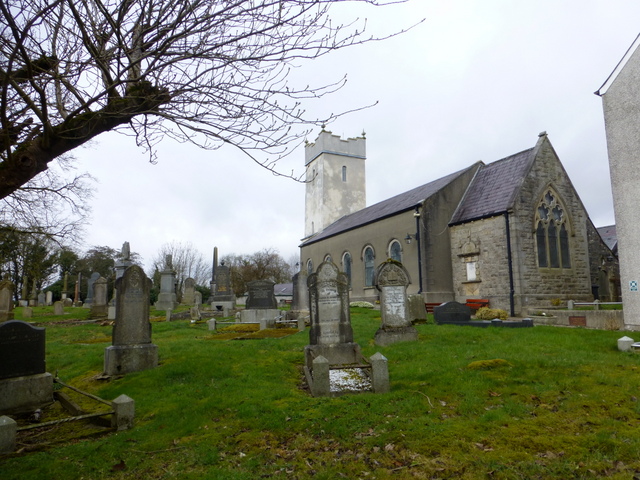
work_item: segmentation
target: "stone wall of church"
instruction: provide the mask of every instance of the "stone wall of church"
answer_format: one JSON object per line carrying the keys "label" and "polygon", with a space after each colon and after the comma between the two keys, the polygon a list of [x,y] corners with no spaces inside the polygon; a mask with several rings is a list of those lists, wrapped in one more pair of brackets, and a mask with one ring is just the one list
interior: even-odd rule
{"label": "stone wall of church", "polygon": [[[588,216],[575,190],[546,137],[541,140],[536,158],[529,173],[523,182],[509,217],[514,296],[514,311],[518,315],[524,307],[539,306],[548,306],[557,300],[592,300],[591,287],[588,237],[586,228]],[[504,214],[451,227],[451,235],[453,275],[456,300],[463,302],[468,298],[489,298],[492,307],[510,311],[509,260],[507,250],[506,220]],[[569,247],[571,264],[569,268],[539,268],[538,263],[535,216],[540,200],[550,188],[561,202],[569,231]]]}

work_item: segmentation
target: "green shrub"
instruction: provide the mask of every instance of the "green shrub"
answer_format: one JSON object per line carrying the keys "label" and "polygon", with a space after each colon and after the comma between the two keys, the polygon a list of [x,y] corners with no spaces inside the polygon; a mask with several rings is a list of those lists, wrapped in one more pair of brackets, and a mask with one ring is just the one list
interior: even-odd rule
{"label": "green shrub", "polygon": [[483,307],[478,310],[476,314],[476,318],[482,320],[491,320],[496,319],[505,320],[508,318],[508,314],[505,310],[499,309],[492,309],[487,307]]}

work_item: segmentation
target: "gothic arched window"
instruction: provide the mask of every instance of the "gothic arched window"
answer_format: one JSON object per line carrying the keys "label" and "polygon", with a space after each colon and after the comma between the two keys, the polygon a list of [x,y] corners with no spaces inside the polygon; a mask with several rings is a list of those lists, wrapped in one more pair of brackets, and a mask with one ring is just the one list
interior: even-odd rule
{"label": "gothic arched window", "polygon": [[349,252],[345,252],[342,257],[343,271],[347,277],[348,279],[349,285],[351,285],[351,273],[352,261],[351,256]]}
{"label": "gothic arched window", "polygon": [[311,259],[308,259],[307,264],[307,274],[310,275],[313,273],[313,263]]}
{"label": "gothic arched window", "polygon": [[537,207],[535,220],[536,224],[535,234],[537,250],[538,266],[542,268],[571,268],[569,241],[568,223],[565,209],[559,199],[557,194],[550,189],[548,189],[539,202]]}
{"label": "gothic arched window", "polygon": [[365,287],[373,286],[374,278],[374,262],[375,256],[373,248],[371,246],[367,246],[364,251],[363,260],[364,258],[365,274]]}
{"label": "gothic arched window", "polygon": [[390,243],[389,250],[389,257],[393,260],[398,262],[402,262],[402,251],[400,243],[398,240],[394,240]]}

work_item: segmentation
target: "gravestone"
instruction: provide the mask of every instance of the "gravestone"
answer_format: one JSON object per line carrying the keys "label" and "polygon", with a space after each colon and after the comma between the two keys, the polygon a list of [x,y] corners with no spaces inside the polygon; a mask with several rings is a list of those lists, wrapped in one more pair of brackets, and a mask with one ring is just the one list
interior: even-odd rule
{"label": "gravestone", "polygon": [[292,302],[290,310],[291,318],[297,319],[307,317],[309,316],[309,293],[307,283],[308,276],[306,271],[300,271],[294,275],[292,279],[293,291]]}
{"label": "gravestone", "polygon": [[46,292],[46,306],[51,306],[53,303],[53,292],[49,290],[49,291]]}
{"label": "gravestone", "polygon": [[37,306],[37,297],[38,299],[37,292],[36,282],[37,281],[33,280],[32,285],[32,289],[29,296],[29,301],[28,306],[31,307]]}
{"label": "gravestone", "polygon": [[471,310],[468,306],[455,301],[451,301],[442,304],[434,308],[434,318],[437,324],[446,323],[450,323],[469,322],[471,319]]}
{"label": "gravestone", "polygon": [[119,375],[154,368],[158,365],[158,347],[151,343],[151,324],[149,320],[149,294],[151,286],[151,282],[146,276],[142,268],[136,265],[132,265],[126,269],[123,275],[116,282],[116,317],[112,335],[113,345],[105,349],[104,370],[106,375]]}
{"label": "gravestone", "polygon": [[248,294],[246,305],[246,309],[277,309],[277,301],[274,292],[275,283],[270,281],[262,280],[247,282]]}
{"label": "gravestone", "polygon": [[223,260],[220,265],[216,265],[214,271],[214,280],[212,283],[212,291],[213,293],[209,301],[212,307],[220,310],[227,309],[235,309],[235,295],[232,288],[230,271],[229,267],[225,265]]}
{"label": "gravestone", "polygon": [[337,266],[328,260],[319,265],[317,271],[308,277],[308,283],[311,319],[310,344],[305,347],[305,376],[313,396],[338,395],[331,386],[330,372],[345,369],[358,369],[369,372],[369,378],[377,378],[377,384],[373,386],[373,392],[385,392],[389,390],[388,370],[386,360],[370,363],[362,356],[359,345],[353,341],[353,332],[350,319],[349,296],[349,284],[347,276],[339,270]]}
{"label": "gravestone", "polygon": [[202,304],[202,294],[200,291],[196,290],[194,293],[194,305],[200,307]]}
{"label": "gravestone", "polygon": [[407,295],[408,303],[408,317],[410,321],[426,321],[427,315],[426,307],[424,297],[420,294]]}
{"label": "gravestone", "polygon": [[246,304],[246,308],[240,312],[240,321],[243,323],[260,323],[260,329],[275,327],[275,321],[283,314],[277,307],[277,301],[274,292],[275,283],[267,280],[258,280],[247,283],[248,293]]}
{"label": "gravestone", "polygon": [[336,265],[330,262],[322,262],[316,272],[308,276],[308,283],[311,321],[310,336],[310,344],[305,347],[305,355],[306,365],[310,367],[315,357],[322,356],[327,359],[330,365],[359,363],[361,357],[359,344],[353,342],[353,333],[350,318],[348,287],[348,280],[345,274],[339,271]]}
{"label": "gravestone", "polygon": [[23,307],[22,313],[22,317],[26,319],[29,319],[33,317],[33,308],[31,307]]}
{"label": "gravestone", "polygon": [[158,310],[174,310],[178,305],[176,290],[176,273],[173,269],[172,262],[172,255],[166,255],[164,268],[160,273],[160,291],[155,307]]}
{"label": "gravestone", "polygon": [[89,308],[92,306],[94,299],[94,286],[96,281],[100,278],[100,274],[97,272],[93,272],[90,277],[87,281],[87,296],[84,303],[83,307]]}
{"label": "gravestone", "polygon": [[27,282],[28,280],[26,276],[23,276],[23,280],[20,299],[19,302],[19,306],[28,306],[28,287]]}
{"label": "gravestone", "polygon": [[99,275],[93,284],[93,297],[90,309],[90,318],[100,318],[107,317],[108,311],[108,291],[107,280]]}
{"label": "gravestone", "polygon": [[402,264],[393,260],[387,260],[378,266],[375,273],[374,280],[376,287],[380,292],[381,326],[376,333],[374,339],[375,343],[380,346],[385,346],[404,341],[417,341],[418,333],[408,317],[408,304],[406,290],[410,282],[409,274]]}
{"label": "gravestone", "polygon": [[195,280],[192,278],[187,278],[184,282],[184,292],[181,303],[185,305],[195,305]]}
{"label": "gravestone", "polygon": [[64,315],[64,306],[62,301],[57,301],[53,303],[54,311],[54,315]]}
{"label": "gravestone", "polygon": [[38,294],[37,306],[45,306],[46,302],[46,297],[44,292],[40,291]]}
{"label": "gravestone", "polygon": [[11,320],[14,318],[13,307],[14,307],[13,300],[14,284],[6,279],[0,282],[0,322]]}
{"label": "gravestone", "polygon": [[45,329],[33,326],[25,322],[15,320],[0,323],[0,414],[6,414],[26,412],[32,411],[53,402],[53,377],[45,370]]}

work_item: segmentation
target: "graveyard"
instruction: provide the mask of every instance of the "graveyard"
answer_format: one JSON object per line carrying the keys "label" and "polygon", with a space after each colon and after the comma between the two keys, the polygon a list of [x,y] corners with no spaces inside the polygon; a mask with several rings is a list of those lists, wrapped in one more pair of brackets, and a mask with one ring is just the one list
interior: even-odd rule
{"label": "graveyard", "polygon": [[[104,379],[102,374],[105,349],[113,342],[111,322],[87,320],[87,309],[66,307],[63,315],[54,316],[53,307],[35,307],[28,321],[46,331],[46,369],[67,384],[102,398],[114,399],[123,394],[135,400],[136,415],[132,429],[116,432],[85,421],[33,430],[18,435],[15,452],[0,456],[1,479],[204,478],[227,479],[284,478],[460,478],[465,479],[488,478],[631,478],[640,472],[640,435],[638,427],[640,354],[619,351],[616,343],[621,331],[539,326],[532,328],[474,328],[436,324],[432,317],[414,325],[419,338],[380,347],[373,341],[382,322],[380,309],[350,308],[353,339],[366,359],[380,351],[388,360],[390,391],[382,394],[369,392],[330,397],[312,397],[304,376],[305,348],[309,343],[309,330],[285,329],[277,335],[230,334],[222,328],[212,332],[205,323],[182,319],[167,322],[164,312],[151,309],[152,342],[158,347],[158,367]],[[22,320],[23,308],[14,309],[15,320]],[[49,409],[43,409],[41,421],[47,420]]]}

